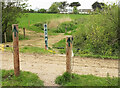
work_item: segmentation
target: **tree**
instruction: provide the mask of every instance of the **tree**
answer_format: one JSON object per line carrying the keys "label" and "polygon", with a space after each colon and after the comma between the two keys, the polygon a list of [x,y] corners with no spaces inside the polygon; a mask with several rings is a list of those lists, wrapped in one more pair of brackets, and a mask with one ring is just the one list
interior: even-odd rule
{"label": "tree", "polygon": [[28,6],[24,3],[22,4],[19,2],[2,2],[2,39],[3,41],[1,42],[4,42],[4,34],[6,31],[7,37],[7,41],[9,41],[7,42],[12,41],[12,27],[11,29],[12,24],[17,24],[18,23],[17,18],[21,16],[21,14],[23,11],[25,7],[26,7]]}
{"label": "tree", "polygon": [[23,12],[25,13],[29,13],[29,9],[24,9]]}
{"label": "tree", "polygon": [[62,1],[64,2],[60,2],[59,9],[62,10],[66,9],[66,8],[69,4],[68,5],[67,1]]}
{"label": "tree", "polygon": [[32,13],[36,12],[32,9],[31,8],[29,12]]}
{"label": "tree", "polygon": [[72,7],[76,6],[77,7],[82,5],[78,2],[72,2],[72,4],[71,2],[69,6]]}
{"label": "tree", "polygon": [[46,10],[45,9],[42,9],[38,10],[38,13],[46,13]]}
{"label": "tree", "polygon": [[54,2],[49,9],[49,12],[52,13],[58,13],[59,11],[58,6],[59,8],[60,3],[56,2]]}
{"label": "tree", "polygon": [[74,14],[78,14],[79,13],[76,6],[74,6],[73,11]]}
{"label": "tree", "polygon": [[100,3],[96,1],[97,2],[93,3],[92,7],[94,10],[94,12],[97,8],[101,10],[104,8],[105,4],[106,3]]}

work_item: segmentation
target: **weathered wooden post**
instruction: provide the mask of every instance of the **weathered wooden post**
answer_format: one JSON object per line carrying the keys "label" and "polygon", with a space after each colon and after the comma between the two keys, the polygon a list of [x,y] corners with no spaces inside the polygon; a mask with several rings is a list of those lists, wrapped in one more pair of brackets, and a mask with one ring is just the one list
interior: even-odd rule
{"label": "weathered wooden post", "polygon": [[15,76],[19,76],[20,72],[19,58],[19,46],[18,42],[19,44],[18,31],[18,25],[17,24],[13,24],[12,26],[13,32],[13,48],[14,62],[14,72]]}
{"label": "weathered wooden post", "polygon": [[30,25],[30,20],[28,20],[28,28]]}
{"label": "weathered wooden post", "polygon": [[7,41],[6,32],[5,30],[4,34],[5,44]]}
{"label": "weathered wooden post", "polygon": [[66,72],[72,73],[71,72],[71,61],[72,49],[72,36],[67,36],[66,39]]}
{"label": "weathered wooden post", "polygon": [[47,24],[44,24],[44,32],[45,44],[45,49],[48,50],[48,37],[47,28]]}
{"label": "weathered wooden post", "polygon": [[65,33],[67,33],[67,24],[65,28]]}
{"label": "weathered wooden post", "polygon": [[25,37],[25,28],[23,28],[23,29],[24,39]]}

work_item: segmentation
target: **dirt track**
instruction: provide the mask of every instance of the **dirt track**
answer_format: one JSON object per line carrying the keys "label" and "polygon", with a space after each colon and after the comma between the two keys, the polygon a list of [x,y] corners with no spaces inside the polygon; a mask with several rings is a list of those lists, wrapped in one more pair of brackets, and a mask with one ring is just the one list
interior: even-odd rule
{"label": "dirt track", "polygon": [[[48,55],[32,54],[26,54],[20,53],[20,69],[25,71],[29,71],[37,74],[40,78],[40,79],[44,81],[44,85],[47,86],[54,86],[58,85],[54,83],[55,78],[59,75],[60,75],[65,72],[66,64],[65,56],[56,55],[52,55],[46,56]],[[74,73],[87,75],[88,74],[92,74],[97,76],[106,77],[108,72],[110,76],[113,76],[117,77],[118,75],[118,60],[107,60],[101,59],[85,58],[75,57],[74,60],[74,66],[72,66],[73,70],[72,72]],[[13,54],[9,52],[3,52],[2,55],[2,69],[13,69]]]}

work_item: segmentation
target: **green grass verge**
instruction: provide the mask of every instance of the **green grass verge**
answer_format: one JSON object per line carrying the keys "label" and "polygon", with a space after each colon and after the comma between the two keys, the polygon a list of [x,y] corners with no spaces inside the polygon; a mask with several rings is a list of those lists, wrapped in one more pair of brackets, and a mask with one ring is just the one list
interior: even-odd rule
{"label": "green grass verge", "polygon": [[63,86],[118,86],[118,78],[116,77],[112,77],[112,78],[108,76],[109,77],[99,77],[91,75],[82,75],[74,74],[70,74],[66,72],[61,76],[58,76],[55,81],[55,83],[56,83]]}
{"label": "green grass verge", "polygon": [[12,70],[2,70],[2,84],[3,88],[5,86],[43,86],[44,85],[42,80],[40,80],[38,76],[36,74],[29,72],[24,71],[20,71],[20,74],[17,78],[14,74],[14,71]]}
{"label": "green grass verge", "polygon": [[42,48],[36,47],[30,47],[26,46],[22,48],[20,48],[20,52],[25,53],[35,53],[46,54],[50,53],[50,52]]}
{"label": "green grass verge", "polygon": [[[49,51],[42,48],[29,46],[25,46],[25,47],[19,49],[19,52],[24,53],[34,53],[45,54],[49,54],[53,52],[49,52]],[[13,49],[12,47],[6,47],[6,49],[5,47],[6,51],[11,51],[12,53]]]}
{"label": "green grass verge", "polygon": [[118,56],[108,56],[98,55],[86,54],[76,54],[76,56],[84,57],[88,57],[89,59],[89,57],[96,58],[109,59],[120,59]]}

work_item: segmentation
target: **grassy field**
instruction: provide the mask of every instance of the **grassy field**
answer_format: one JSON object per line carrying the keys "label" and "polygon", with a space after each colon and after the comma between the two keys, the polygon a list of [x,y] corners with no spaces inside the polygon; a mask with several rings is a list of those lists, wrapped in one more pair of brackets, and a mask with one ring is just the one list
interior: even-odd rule
{"label": "grassy field", "polygon": [[2,84],[3,88],[5,86],[43,86],[43,81],[41,81],[37,75],[33,73],[29,72],[23,71],[20,72],[20,76],[19,77],[15,77],[14,72],[13,70],[2,70]]}
{"label": "grassy field", "polygon": [[[112,48],[107,46],[107,38],[106,39],[104,43],[106,43],[105,44],[102,43],[104,42],[100,42],[104,40],[101,40],[101,38],[96,42],[94,44],[90,44],[93,43],[98,36],[96,35],[100,35],[102,37],[106,36],[101,34],[103,33],[98,33],[100,29],[99,30],[96,28],[105,28],[102,30],[106,30],[105,27],[104,27],[100,25],[101,21],[99,22],[95,22],[98,24],[94,24],[94,20],[91,19],[92,16],[94,19],[100,19],[101,16],[97,15],[90,15],[72,14],[50,14],[32,13],[25,13],[25,15],[20,18],[18,18],[19,23],[19,27],[21,28],[25,27],[30,30],[38,32],[42,32],[43,33],[44,28],[43,26],[45,22],[48,24],[48,34],[51,35],[58,35],[60,33],[64,33],[67,35],[72,35],[74,38],[73,46],[73,50],[76,56],[87,57],[103,58],[118,59],[118,56],[114,54],[111,55],[109,54],[116,50],[109,49]],[[53,45],[53,48],[58,47],[64,47],[64,49],[59,49],[59,50],[61,54],[65,53],[65,40],[60,40],[59,42]],[[94,49],[94,45],[95,44],[97,44],[98,43],[100,45],[99,43],[101,43],[101,45],[104,45],[106,44],[106,48],[104,46],[104,48],[100,50],[100,47],[99,50],[100,51],[105,52],[105,54],[103,53],[102,54],[96,53],[98,54],[93,53],[94,51],[98,49]],[[90,32],[91,33],[93,29],[98,31],[95,31],[96,34],[94,35],[95,39],[94,38],[90,36]],[[66,25],[69,31],[71,31],[70,33],[66,33],[65,32]],[[92,25],[96,25],[99,27],[92,28],[91,29]],[[25,40],[22,35],[20,38],[20,40]],[[86,42],[87,37],[89,38],[91,38]],[[28,38],[30,37],[26,37],[26,40],[30,39]],[[24,51],[28,50],[29,51],[30,47],[29,50],[28,48]],[[78,48],[80,48],[81,49],[77,51]],[[30,25],[28,25],[29,23],[30,21]],[[109,39],[109,35],[107,36]],[[33,50],[32,48],[30,51]],[[91,39],[93,40],[89,41]],[[91,47],[93,45],[92,49]],[[117,46],[116,44],[115,48]],[[39,51],[34,51],[37,52]],[[95,16],[96,18],[94,18]],[[85,41],[86,43],[84,43]],[[97,47],[98,45],[95,47]],[[89,34],[89,37],[88,36]]]}
{"label": "grassy field", "polygon": [[109,77],[99,77],[91,75],[83,75],[73,74],[65,73],[61,76],[58,76],[55,81],[56,83],[61,85],[64,86],[118,86],[118,78],[116,77],[117,78],[114,77],[112,78],[108,76]]}
{"label": "grassy field", "polygon": [[27,25],[30,23],[30,25],[33,29],[31,30],[34,30],[35,27],[32,26],[37,23],[42,23],[43,25],[46,21],[48,24],[50,20],[55,19],[65,18],[69,18],[73,20],[73,19],[77,19],[77,18],[89,16],[90,15],[82,15],[76,14],[78,15],[72,14],[47,14],[33,13],[26,13],[20,18],[18,18],[19,23],[19,27],[21,28],[26,27],[27,29],[31,28]]}
{"label": "grassy field", "polygon": [[20,18],[18,18],[19,23],[19,27],[27,27],[28,25],[29,20],[31,25],[39,22],[44,22],[42,23],[50,21],[52,19],[56,19],[66,17],[70,17],[72,19],[77,19],[77,18],[89,16],[90,15],[86,15],[74,14],[45,14],[41,13],[43,14],[39,13],[26,13]]}

